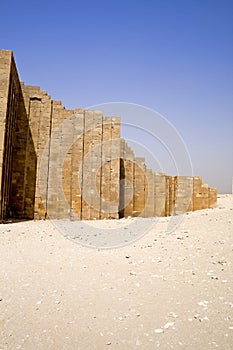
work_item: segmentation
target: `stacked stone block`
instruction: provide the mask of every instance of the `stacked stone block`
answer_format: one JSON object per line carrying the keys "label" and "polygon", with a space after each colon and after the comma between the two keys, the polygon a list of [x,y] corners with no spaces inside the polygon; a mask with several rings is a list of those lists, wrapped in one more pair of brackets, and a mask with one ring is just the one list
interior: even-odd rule
{"label": "stacked stone block", "polygon": [[171,177],[166,175],[166,193],[165,208],[165,216],[169,216],[171,215],[170,210],[170,185]]}
{"label": "stacked stone block", "polygon": [[12,66],[12,55],[11,51],[0,51],[0,172],[1,194],[0,203],[1,207],[0,209],[2,218],[6,216],[6,207],[7,205],[4,188],[5,181],[4,177],[5,173],[4,164],[5,162],[4,157],[6,126],[7,120],[9,119],[8,100],[11,105],[12,101],[9,91],[10,89],[10,84],[12,87],[12,76],[11,72]]}
{"label": "stacked stone block", "polygon": [[10,193],[10,187],[12,167],[12,153],[13,149],[14,127],[19,100],[19,85],[17,73],[15,70],[15,66],[12,54],[10,51],[0,51],[0,181],[1,185],[0,200],[0,212],[1,218],[5,219],[9,213]]}
{"label": "stacked stone block", "polygon": [[[27,181],[31,186],[31,193],[33,190],[33,186],[35,192],[34,215],[35,218],[45,218],[47,208],[43,204],[41,192],[39,191],[46,192],[47,187],[49,156],[49,150],[46,146],[49,141],[51,128],[51,102],[50,98],[45,91],[40,90],[40,88],[35,86],[27,86],[22,83],[21,84],[23,95],[24,105],[29,128],[28,133],[29,136],[34,142],[27,142],[27,158],[26,156],[27,167],[25,170],[25,176],[28,180]],[[30,168],[33,169],[33,160],[32,153],[36,159],[36,163],[35,184],[32,180],[32,170],[29,172],[28,166],[31,162]],[[43,153],[46,158],[46,164],[44,164],[42,170],[40,162]],[[24,128],[25,120],[21,120],[20,129]],[[20,134],[16,137],[20,140]],[[26,197],[31,197],[27,195]],[[45,154],[47,150],[47,154]]]}
{"label": "stacked stone block", "polygon": [[133,186],[134,190],[133,201],[133,216],[137,217],[138,216],[143,216],[144,209],[145,207],[145,203],[147,199],[145,195],[145,159],[140,157],[136,157],[134,160],[134,177]]}
{"label": "stacked stone block", "polygon": [[[59,143],[59,149],[58,162],[59,166],[57,168],[58,179],[57,190],[58,201],[57,202],[57,210],[60,218],[64,218],[71,219],[72,217],[71,205],[72,195],[72,148],[74,137],[74,122],[73,124],[74,116],[74,111],[65,110],[63,106],[58,102],[56,108],[58,111],[60,121],[58,137]],[[49,172],[49,176],[52,181],[53,171]],[[50,154],[55,150],[50,146]],[[56,131],[54,132],[52,127],[51,133],[56,135]],[[56,119],[56,114],[54,114],[52,119]]]}
{"label": "stacked stone block", "polygon": [[217,200],[217,193],[216,188],[208,188],[208,193],[209,191],[208,196],[209,200],[208,207],[210,208],[214,208],[216,204]]}
{"label": "stacked stone block", "polygon": [[11,217],[40,219],[45,218],[80,220],[104,219],[133,216],[147,217],[177,215],[188,211],[208,208],[212,208],[216,205],[217,197],[216,189],[203,185],[200,177],[178,176],[174,177],[159,173],[155,173],[146,167],[144,158],[137,158],[125,140],[120,139],[120,117],[103,117],[102,112],[82,109],[66,110],[60,101],[51,100],[45,91],[36,86],[29,86],[19,83],[18,76],[12,53],[8,51],[0,51],[0,183],[1,187],[0,210],[1,220]]}
{"label": "stacked stone block", "polygon": [[152,170],[150,169],[146,169],[145,174],[145,206],[144,210],[142,214],[143,217],[153,217],[154,215],[154,174]]}
{"label": "stacked stone block", "polygon": [[207,209],[209,206],[209,195],[208,184],[202,184],[202,209]]}
{"label": "stacked stone block", "polygon": [[83,109],[75,112],[73,123],[73,137],[71,149],[72,157],[72,168],[71,177],[72,175],[71,184],[71,198],[70,202],[71,210],[71,220],[82,220],[82,189],[83,177],[83,156],[84,134],[84,118],[85,118]]}
{"label": "stacked stone block", "polygon": [[133,216],[134,205],[133,198],[134,171],[134,154],[132,150],[128,145],[124,139],[121,139],[120,154],[120,194],[119,209],[119,213],[120,217],[126,217]]}
{"label": "stacked stone block", "polygon": [[17,217],[24,218],[33,218],[35,196],[36,158],[34,147],[23,95],[16,67],[12,53],[9,51],[0,51],[0,186],[1,184],[0,217],[3,220],[13,216],[17,213]]}
{"label": "stacked stone block", "polygon": [[194,178],[193,176],[193,211],[202,209],[202,181],[200,177],[199,176],[195,176]]}
{"label": "stacked stone block", "polygon": [[111,121],[111,117],[105,117],[103,121],[103,126],[102,149],[102,155],[101,178],[101,190],[100,194],[101,198],[101,212],[100,217],[101,219],[105,219],[109,218],[111,214],[109,204],[110,206],[110,194],[111,178],[109,175],[111,172],[111,127],[112,129]]}
{"label": "stacked stone block", "polygon": [[[68,209],[64,202],[63,198],[65,194],[68,195],[66,191],[67,190],[66,185],[63,190],[62,183],[63,178],[64,180],[64,175],[62,172],[62,168],[64,159],[62,153],[63,149],[67,146],[67,140],[70,136],[66,134],[70,131],[62,129],[63,114],[64,108],[59,101],[52,101],[52,112],[51,133],[52,137],[50,139],[49,146],[49,150],[50,158],[49,156],[48,174],[47,197],[47,203],[45,202],[44,204],[47,208],[46,216],[50,218],[67,218],[68,214]],[[46,202],[46,197],[42,199]],[[74,130],[70,130],[71,133]]]}
{"label": "stacked stone block", "polygon": [[184,213],[188,211],[192,210],[193,206],[193,199],[192,201],[193,195],[193,177],[183,176],[179,176],[175,177],[175,204],[174,211],[176,215]]}
{"label": "stacked stone block", "polygon": [[175,203],[175,177],[171,176],[169,178],[169,213],[167,213],[167,216],[171,216],[174,215]]}
{"label": "stacked stone block", "polygon": [[1,73],[0,90],[1,95],[0,102],[0,117],[1,115],[0,124],[0,159],[1,179],[2,183],[1,190],[1,198],[0,205],[1,215],[3,218],[7,217],[10,200],[11,175],[12,169],[13,148],[14,128],[19,100],[19,85],[18,78],[13,59],[12,54],[8,51],[4,53],[1,53],[0,60],[0,75]]}
{"label": "stacked stone block", "polygon": [[162,173],[155,173],[154,176],[154,216],[158,216],[158,217],[167,215],[166,214],[166,203],[167,189],[166,184],[167,186],[166,179],[166,175]]}
{"label": "stacked stone block", "polygon": [[93,115],[92,138],[91,166],[91,177],[92,181],[91,188],[91,194],[90,203],[91,207],[90,212],[90,219],[100,219],[101,209],[101,199],[100,195],[101,183],[101,176],[99,170],[101,169],[102,157],[102,143],[103,121],[103,116],[101,111],[94,111]]}
{"label": "stacked stone block", "polygon": [[110,218],[115,219],[119,218],[119,209],[120,187],[120,118],[118,117],[112,117],[111,120],[111,164],[110,177],[111,181],[110,190]]}
{"label": "stacked stone block", "polygon": [[89,220],[91,217],[91,202],[92,180],[92,169],[91,154],[90,154],[92,147],[92,136],[93,120],[93,116],[94,112],[89,110],[87,110],[86,112],[85,110],[84,129],[84,139],[83,166],[83,173],[82,196],[82,219],[85,220]]}

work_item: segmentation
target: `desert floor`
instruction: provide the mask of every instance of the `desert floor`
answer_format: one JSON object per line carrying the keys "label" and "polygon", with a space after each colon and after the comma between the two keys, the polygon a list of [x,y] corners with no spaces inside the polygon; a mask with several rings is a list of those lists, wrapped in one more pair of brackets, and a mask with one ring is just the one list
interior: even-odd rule
{"label": "desert floor", "polygon": [[[233,195],[220,195],[216,208],[186,214],[174,232],[167,233],[166,228],[170,218],[161,218],[152,224],[150,230],[142,237],[133,242],[125,242],[125,246],[111,249],[100,249],[83,246],[59,232],[55,225],[50,221],[10,223],[0,225],[0,349],[44,349],[64,350],[103,349],[181,349],[194,350],[215,349],[228,350],[233,349]],[[93,229],[97,232],[102,223],[96,222]],[[102,225],[117,225],[110,221]],[[134,224],[136,219],[131,219]]]}

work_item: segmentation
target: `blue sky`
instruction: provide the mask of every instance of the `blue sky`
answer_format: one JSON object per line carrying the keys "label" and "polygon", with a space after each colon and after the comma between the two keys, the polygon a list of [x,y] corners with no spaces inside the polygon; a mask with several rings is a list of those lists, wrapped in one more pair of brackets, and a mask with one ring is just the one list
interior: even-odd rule
{"label": "blue sky", "polygon": [[[157,111],[168,119],[180,133],[189,151],[193,166],[194,174],[201,175],[204,182],[208,182],[210,186],[216,186],[219,192],[231,192],[231,179],[233,175],[233,0],[190,0],[92,1],[31,1],[14,1],[1,3],[0,12],[0,48],[13,50],[21,79],[27,84],[39,85],[49,93],[53,99],[61,100],[67,108],[86,107],[113,101],[122,101],[142,105]],[[155,154],[160,151],[151,144],[151,151]],[[164,171],[171,171],[165,162]]]}

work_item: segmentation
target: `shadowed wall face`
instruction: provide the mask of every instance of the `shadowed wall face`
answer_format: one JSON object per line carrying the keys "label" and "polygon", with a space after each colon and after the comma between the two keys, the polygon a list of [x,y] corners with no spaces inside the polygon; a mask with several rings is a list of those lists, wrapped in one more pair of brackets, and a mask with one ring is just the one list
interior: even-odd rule
{"label": "shadowed wall face", "polygon": [[17,100],[18,93],[17,88],[18,88],[17,83],[14,78],[13,66],[12,61],[13,59],[11,51],[0,51],[0,120],[0,170],[1,186],[0,215],[2,219],[6,218],[8,214],[9,205],[10,185],[10,181],[12,162],[12,137],[15,119],[15,111],[17,108],[18,101]]}
{"label": "shadowed wall face", "polygon": [[12,53],[8,51],[0,51],[0,74],[1,98],[0,112],[1,156],[1,219],[5,219],[9,217],[33,219],[34,213],[35,186],[36,170],[36,157],[34,149],[34,145],[29,127],[27,115],[25,108],[23,95]]}

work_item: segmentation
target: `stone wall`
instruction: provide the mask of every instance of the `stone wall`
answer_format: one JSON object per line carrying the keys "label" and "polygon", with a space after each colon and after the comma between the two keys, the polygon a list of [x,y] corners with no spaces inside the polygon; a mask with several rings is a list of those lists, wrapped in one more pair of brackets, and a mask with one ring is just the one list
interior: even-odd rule
{"label": "stone wall", "polygon": [[9,202],[10,190],[9,192],[10,181],[9,177],[11,173],[12,163],[12,138],[14,134],[12,131],[14,128],[16,110],[18,105],[18,94],[17,77],[14,76],[15,72],[14,70],[13,57],[11,51],[0,51],[0,180],[1,186],[0,213],[2,218],[5,218],[8,214]]}
{"label": "stone wall", "polygon": [[[121,162],[120,179],[125,181],[121,185],[121,192],[120,205],[121,209],[120,214],[121,217],[134,216],[149,217],[179,215],[189,211],[211,208],[215,207],[217,200],[217,192],[215,188],[209,188],[207,184],[202,184],[201,177],[181,176],[169,176],[163,173],[155,173],[146,167],[144,158],[139,158],[135,157],[132,151],[127,144],[125,140],[121,140]],[[129,187],[129,183],[134,184]]]}
{"label": "stone wall", "polygon": [[36,159],[34,145],[25,106],[25,100],[23,96],[13,55],[10,51],[0,51],[0,167],[1,203],[0,214],[1,220],[5,220],[7,217],[14,216],[21,218],[33,218],[34,214],[35,188],[36,170]]}
{"label": "stone wall", "polygon": [[37,163],[35,194],[34,217],[38,219],[45,218],[67,218],[72,220],[79,219],[87,220],[109,218],[118,218],[120,170],[120,122],[118,117],[103,117],[102,112],[79,109],[74,111],[66,110],[59,101],[52,101],[46,92],[41,90],[37,87],[26,86],[22,84],[22,88],[25,100],[29,106],[27,113],[35,148]]}
{"label": "stone wall", "polygon": [[155,173],[146,166],[144,158],[135,157],[134,153],[125,140],[120,138],[120,117],[104,117],[101,111],[79,109],[73,110],[66,110],[60,101],[53,101],[45,91],[36,86],[29,86],[19,83],[18,76],[12,53],[8,51],[0,51],[0,161],[1,209],[0,216],[2,220],[11,217],[18,218],[87,220],[115,218],[133,216],[147,217],[177,215],[189,211],[214,207],[217,199],[216,189],[210,188],[206,184],[202,184],[200,177],[171,176],[161,173]]}
{"label": "stone wall", "polygon": [[181,214],[186,212],[187,211],[191,211],[193,208],[192,195],[193,197],[193,179],[192,177],[184,176],[176,176],[175,179],[175,187],[174,185],[175,195],[174,193],[175,198],[174,213],[177,214]]}

